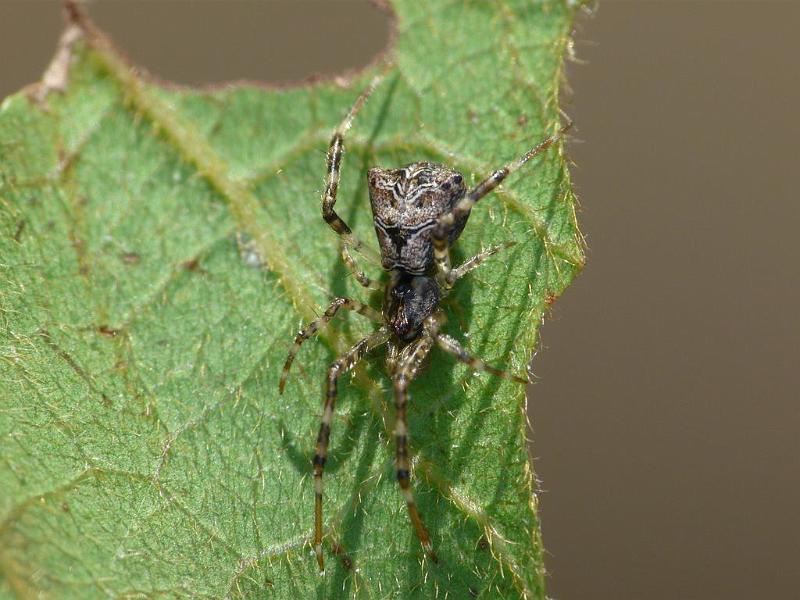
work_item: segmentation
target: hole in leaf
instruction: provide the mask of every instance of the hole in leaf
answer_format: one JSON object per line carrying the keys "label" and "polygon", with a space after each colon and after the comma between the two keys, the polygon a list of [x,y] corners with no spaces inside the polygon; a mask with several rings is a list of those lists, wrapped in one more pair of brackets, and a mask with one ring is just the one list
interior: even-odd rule
{"label": "hole in leaf", "polygon": [[367,66],[388,44],[392,16],[366,0],[354,0],[342,2],[281,0],[265,2],[256,1],[194,2],[168,0],[160,2],[132,2],[92,3],[87,7],[91,18],[112,37],[116,45],[136,63],[160,78],[183,84],[215,84],[240,80],[284,83],[301,80],[316,75],[334,75]]}

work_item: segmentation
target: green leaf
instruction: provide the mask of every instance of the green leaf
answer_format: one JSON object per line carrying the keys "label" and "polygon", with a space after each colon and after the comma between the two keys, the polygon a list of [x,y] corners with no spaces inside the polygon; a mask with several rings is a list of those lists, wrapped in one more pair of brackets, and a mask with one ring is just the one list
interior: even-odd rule
{"label": "green leaf", "polygon": [[[379,351],[342,384],[325,482],[326,573],[321,577],[309,547],[314,519],[310,459],[320,416],[324,370],[335,355],[373,327],[356,315],[338,319],[323,336],[303,346],[285,394],[278,396],[278,376],[295,331],[338,294],[362,298],[380,307],[380,294],[359,289],[338,257],[338,239],[320,218],[319,201],[328,136],[374,71],[363,73],[345,87],[328,81],[284,90],[237,86],[211,91],[163,87],[132,70],[87,20],[70,22],[57,56],[42,83],[6,99],[0,108],[0,596],[13,597],[159,596],[316,598],[543,598],[543,556],[527,454],[523,386],[485,375],[475,376],[438,351],[411,389],[410,426],[416,496],[440,561],[432,565],[414,536],[394,477],[391,393]],[[362,238],[374,244],[366,193],[365,169],[428,159],[451,164],[474,182],[558,129],[558,89],[576,7],[564,0],[448,3],[396,0],[394,65],[348,134],[338,209]],[[454,254],[457,263],[492,243],[518,242],[464,279],[445,303],[449,332],[489,363],[524,374],[547,305],[562,292],[583,263],[566,160],[560,145],[531,163],[476,208]]]}

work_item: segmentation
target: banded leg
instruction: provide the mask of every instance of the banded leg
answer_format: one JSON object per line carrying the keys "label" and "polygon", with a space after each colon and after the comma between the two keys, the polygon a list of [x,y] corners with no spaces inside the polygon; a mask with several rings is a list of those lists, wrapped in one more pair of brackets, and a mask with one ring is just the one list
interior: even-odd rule
{"label": "banded leg", "polygon": [[408,428],[406,411],[408,398],[407,388],[409,384],[416,376],[423,362],[433,345],[433,340],[429,335],[425,335],[404,348],[398,361],[393,379],[396,412],[395,425],[396,451],[396,476],[406,502],[410,518],[416,535],[426,553],[433,562],[437,562],[437,557],[433,551],[430,536],[422,521],[415,503],[410,483],[410,463],[408,453]]}
{"label": "banded leg", "polygon": [[355,312],[379,323],[383,323],[383,317],[379,312],[360,302],[347,298],[340,297],[334,299],[326,310],[323,315],[311,322],[298,333],[295,338],[294,343],[288,355],[283,367],[279,383],[279,393],[283,393],[290,369],[295,357],[303,343],[312,336],[322,327],[326,326],[341,308]]}
{"label": "banded leg", "polygon": [[341,251],[341,255],[344,262],[360,285],[366,288],[371,288],[372,281],[369,277],[358,265],[356,261],[350,252],[347,245],[343,243]]}
{"label": "banded leg", "polygon": [[390,378],[393,379],[396,372],[400,353],[400,347],[394,342],[390,340],[387,345],[387,355],[386,362],[387,372]]}
{"label": "banded leg", "polygon": [[425,326],[427,334],[432,337],[440,348],[451,355],[474,371],[487,372],[496,376],[501,377],[514,382],[525,384],[530,382],[526,379],[510,374],[505,371],[492,366],[473,356],[466,351],[456,339],[439,331],[444,319],[443,313],[437,313],[426,320]]}
{"label": "banded leg", "polygon": [[316,450],[313,458],[315,493],[315,512],[314,549],[320,571],[324,571],[324,559],[322,551],[322,540],[323,534],[322,513],[323,484],[322,479],[330,436],[331,424],[338,392],[338,378],[351,370],[363,357],[366,353],[386,342],[390,336],[388,328],[384,326],[375,332],[359,341],[345,354],[332,363],[328,370],[326,395],[322,417],[316,443]]}
{"label": "banded leg", "polygon": [[[341,217],[334,210],[340,178],[340,168],[342,156],[344,152],[344,136],[350,128],[355,117],[384,76],[380,74],[375,77],[358,97],[343,120],[336,129],[331,139],[327,155],[326,184],[322,199],[322,217],[338,235],[342,237],[345,247],[349,247],[363,254],[368,253],[367,249],[353,233],[351,229]],[[351,257],[352,263],[347,263],[355,273],[359,271]]]}
{"label": "banded leg", "polygon": [[474,256],[467,260],[458,267],[451,270],[449,275],[446,280],[448,287],[451,287],[455,281],[463,277],[468,273],[480,266],[486,259],[500,251],[516,245],[514,241],[491,247]]}
{"label": "banded leg", "polygon": [[466,194],[449,213],[442,215],[433,231],[432,238],[437,269],[441,280],[446,282],[452,277],[449,256],[448,240],[450,232],[460,223],[467,219],[472,209],[477,202],[497,187],[507,176],[516,171],[533,158],[545,151],[562,137],[573,126],[570,121],[554,135],[547,138],[536,145],[523,155],[495,171]]}

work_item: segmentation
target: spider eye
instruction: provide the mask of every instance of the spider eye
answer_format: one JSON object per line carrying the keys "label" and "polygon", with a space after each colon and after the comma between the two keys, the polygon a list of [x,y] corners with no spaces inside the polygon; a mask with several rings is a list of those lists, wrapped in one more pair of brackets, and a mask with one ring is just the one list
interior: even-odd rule
{"label": "spider eye", "polygon": [[456,184],[460,184],[463,180],[463,178],[460,174],[456,174],[453,178],[453,182]]}
{"label": "spider eye", "polygon": [[441,184],[442,189],[446,191],[450,189],[451,185],[449,181],[446,181]]}

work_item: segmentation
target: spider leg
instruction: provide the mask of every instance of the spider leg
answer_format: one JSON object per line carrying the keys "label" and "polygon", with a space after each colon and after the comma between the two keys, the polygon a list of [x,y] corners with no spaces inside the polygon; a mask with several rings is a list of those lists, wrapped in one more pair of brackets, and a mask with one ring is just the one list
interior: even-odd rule
{"label": "spider leg", "polygon": [[533,158],[545,151],[562,137],[573,126],[570,121],[554,135],[543,140],[520,157],[508,163],[503,167],[495,171],[471,190],[455,205],[451,211],[439,217],[437,225],[433,230],[432,237],[434,248],[434,253],[439,279],[447,287],[452,286],[453,278],[449,255],[449,246],[448,242],[451,231],[468,218],[474,205],[481,199],[497,187],[507,176],[516,171]]}
{"label": "spider leg", "polygon": [[303,343],[313,335],[322,327],[326,326],[336,314],[340,308],[352,311],[367,317],[372,320],[379,323],[383,323],[384,319],[379,312],[360,302],[347,298],[339,297],[334,299],[326,310],[323,315],[311,322],[298,333],[295,338],[294,343],[287,357],[282,370],[279,382],[279,393],[283,393],[290,369],[295,357]]}
{"label": "spider leg", "polygon": [[358,265],[355,259],[350,252],[346,244],[342,244],[341,255],[343,260],[358,282],[361,285],[366,288],[370,288],[372,284],[372,280],[370,278]]}
{"label": "spider leg", "polygon": [[427,334],[431,336],[440,348],[468,366],[471,370],[485,372],[519,383],[526,384],[530,382],[526,379],[510,374],[505,371],[489,365],[468,353],[455,338],[440,332],[439,330],[444,321],[444,314],[440,312],[427,319],[425,325]]}
{"label": "spider leg", "polygon": [[390,336],[388,328],[384,326],[358,342],[329,366],[327,378],[327,388],[322,417],[316,443],[316,450],[313,458],[315,493],[315,512],[314,549],[320,571],[324,571],[324,560],[322,550],[322,538],[323,534],[322,513],[323,484],[322,479],[329,441],[333,414],[338,393],[338,378],[351,370],[363,357],[366,353],[386,342]]}
{"label": "spider leg", "polygon": [[[322,198],[322,217],[342,239],[345,249],[349,247],[365,255],[373,261],[377,261],[374,253],[370,254],[367,247],[354,235],[351,229],[341,217],[334,210],[340,178],[340,169],[341,161],[344,150],[344,136],[350,128],[355,117],[382,79],[384,74],[378,74],[368,85],[357,98],[343,120],[336,129],[331,139],[327,155],[326,183]],[[361,283],[359,273],[364,274],[356,265],[355,261],[348,253],[344,257],[347,264]]]}
{"label": "spider leg", "polygon": [[437,559],[433,551],[430,536],[424,525],[417,509],[410,483],[410,463],[408,455],[408,429],[406,408],[408,399],[407,389],[409,384],[416,376],[424,359],[429,352],[433,345],[433,337],[425,335],[403,349],[395,368],[393,380],[396,414],[395,427],[396,449],[396,476],[406,502],[409,514],[415,533],[427,555],[436,563]]}
{"label": "spider leg", "polygon": [[391,340],[387,343],[387,356],[386,360],[387,372],[390,378],[394,378],[395,373],[396,373],[400,350],[399,346]]}
{"label": "spider leg", "polygon": [[500,251],[513,246],[517,243],[512,241],[500,245],[491,247],[484,250],[480,253],[467,260],[459,266],[451,270],[447,280],[450,286],[457,280],[463,277],[468,273],[480,266],[486,259]]}

